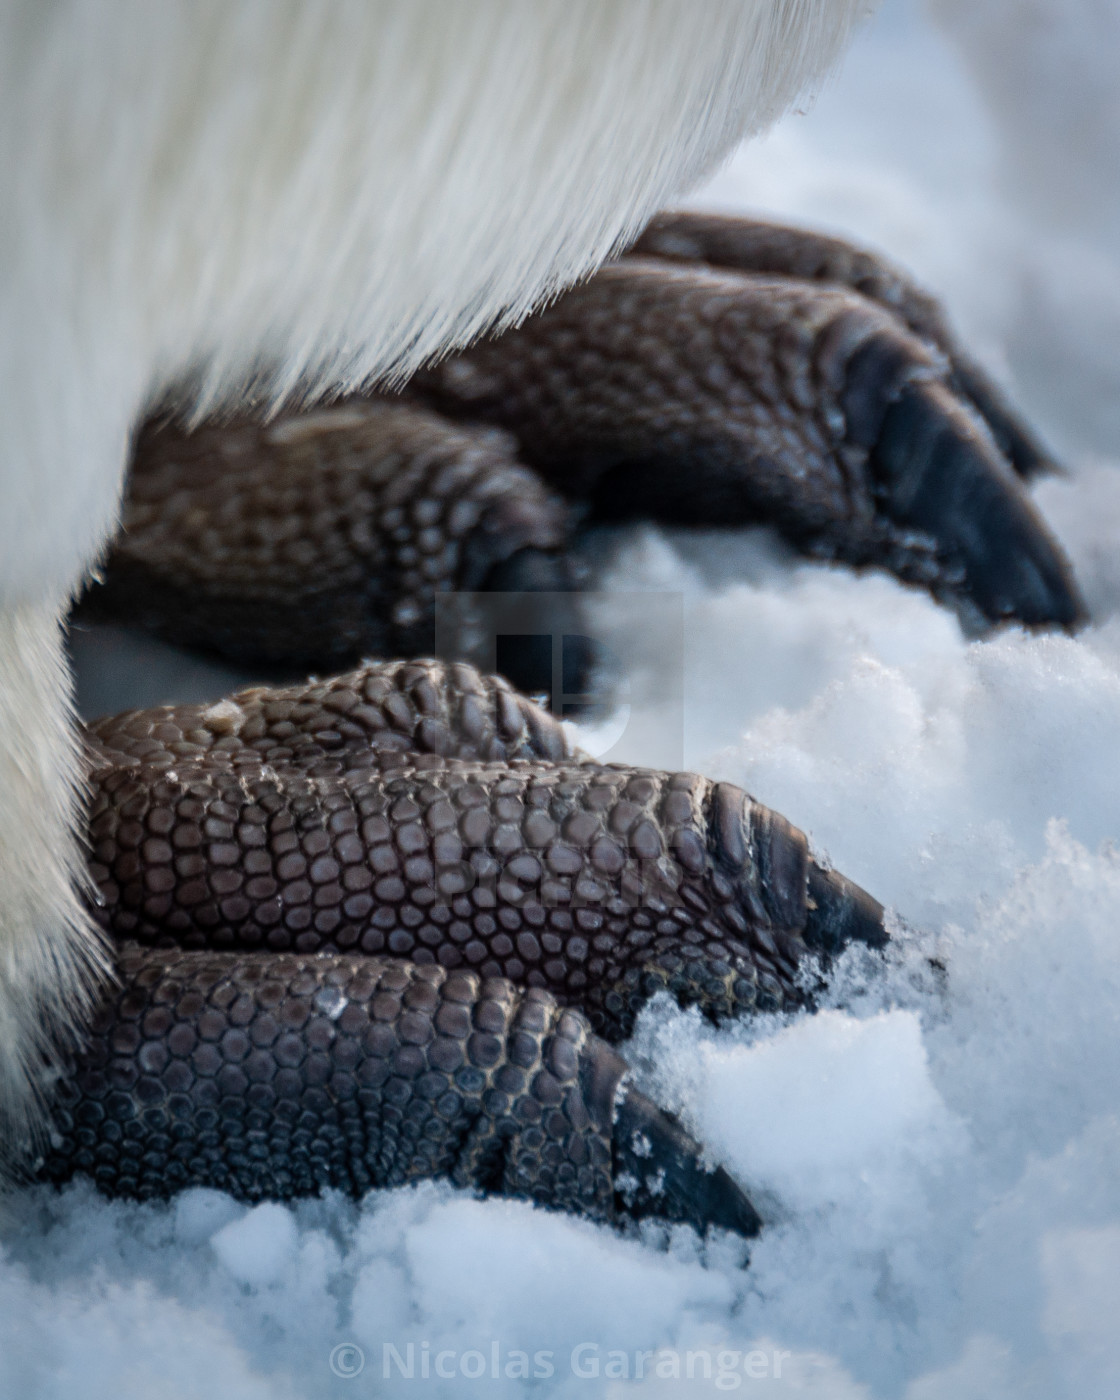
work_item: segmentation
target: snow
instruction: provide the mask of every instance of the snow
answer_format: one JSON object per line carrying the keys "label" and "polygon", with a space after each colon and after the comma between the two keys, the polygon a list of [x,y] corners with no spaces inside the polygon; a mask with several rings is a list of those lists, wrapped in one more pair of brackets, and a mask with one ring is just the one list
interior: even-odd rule
{"label": "snow", "polygon": [[[1074,560],[1095,621],[1082,637],[964,639],[951,615],[892,581],[793,562],[769,539],[635,533],[615,569],[616,586],[684,596],[684,758],[689,766],[742,784],[808,830],[816,848],[888,903],[899,934],[886,970],[852,953],[818,1017],[712,1029],[664,1004],[644,1015],[630,1051],[642,1083],[682,1114],[755,1193],[769,1223],[744,1270],[740,1244],[650,1229],[638,1240],[505,1201],[481,1202],[435,1184],[354,1204],[335,1199],[247,1209],[214,1192],[192,1191],[160,1207],[104,1203],[85,1186],[16,1196],[0,1224],[0,1397],[253,1397],[396,1395],[807,1395],[837,1400],[1104,1400],[1120,1390],[1120,849],[1120,295],[1117,65],[1120,7],[1114,0],[932,0],[938,24],[909,0],[889,0],[815,108],[739,155],[699,198],[710,206],[757,209],[850,234],[887,251],[942,294],[960,331],[1030,409],[1072,469],[1037,495]],[[641,639],[617,614],[613,644],[632,661],[632,715],[615,755],[648,759],[658,702],[643,695]]]}

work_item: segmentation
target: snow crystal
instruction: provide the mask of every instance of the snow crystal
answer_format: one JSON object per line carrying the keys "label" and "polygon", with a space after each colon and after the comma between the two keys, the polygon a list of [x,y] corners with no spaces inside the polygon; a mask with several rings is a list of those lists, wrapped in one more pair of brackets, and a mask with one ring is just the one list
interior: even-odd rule
{"label": "snow crystal", "polygon": [[282,1282],[296,1261],[298,1250],[298,1233],[291,1212],[281,1204],[268,1202],[256,1206],[238,1219],[229,1222],[210,1237],[210,1246],[229,1275],[244,1284],[259,1287]]}

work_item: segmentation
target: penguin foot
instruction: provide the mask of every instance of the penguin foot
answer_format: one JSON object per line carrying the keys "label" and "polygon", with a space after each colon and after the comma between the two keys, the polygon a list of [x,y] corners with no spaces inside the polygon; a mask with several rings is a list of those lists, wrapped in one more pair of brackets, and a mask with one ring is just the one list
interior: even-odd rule
{"label": "penguin foot", "polygon": [[[647,520],[708,527],[772,526],[808,556],[889,570],[955,607],[971,630],[1006,622],[1074,629],[1086,616],[1069,564],[1031,500],[1026,483],[1056,466],[1001,393],[956,345],[935,303],[886,263],[837,240],[748,220],[675,213],[655,220],[628,254],[512,332],[482,343],[415,377],[401,396],[369,395],[264,422],[247,416],[186,431],[166,416],[151,421],[138,436],[119,539],[82,608],[160,633],[172,641],[286,673],[343,666],[369,655],[431,655],[437,594],[490,591],[551,594],[540,618],[520,624],[525,634],[567,632],[588,576],[575,559],[580,532],[596,523]],[[508,677],[528,692],[546,688],[531,656],[515,655],[504,662]],[[481,662],[465,635],[440,641],[456,654]],[[560,594],[573,594],[566,618],[554,616]]]}
{"label": "penguin foot", "polygon": [[457,663],[373,663],[329,681],[240,691],[221,703],[138,710],[92,724],[89,832],[94,913],[117,950],[119,982],[96,1017],[94,1036],[58,1087],[50,1150],[36,1171],[50,1181],[85,1171],[107,1192],[148,1197],[191,1185],[215,1185],[251,1200],[338,1187],[358,1193],[431,1175],[607,1219],[649,1216],[752,1233],[760,1222],[740,1184],[703,1164],[701,1145],[627,1083],[627,1064],[615,1049],[649,995],[666,990],[714,1019],[808,1005],[832,955],[854,940],[884,945],[883,910],[868,894],[812,860],[803,834],[735,787],[693,775],[597,764],[573,749],[562,725],[504,682]]}

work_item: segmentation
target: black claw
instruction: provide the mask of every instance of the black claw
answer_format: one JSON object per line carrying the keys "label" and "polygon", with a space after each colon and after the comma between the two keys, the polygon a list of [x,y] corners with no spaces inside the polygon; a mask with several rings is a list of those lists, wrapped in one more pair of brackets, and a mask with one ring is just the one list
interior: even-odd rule
{"label": "black claw", "polygon": [[807,836],[779,814],[758,803],[732,784],[719,782],[713,790],[712,809],[713,856],[722,869],[735,880],[745,916],[777,931],[799,936],[808,949],[826,955],[835,955],[854,940],[879,948],[889,941],[882,905],[867,892],[837,872],[823,867],[811,858]]}
{"label": "black claw", "polygon": [[556,552],[530,547],[521,549],[492,567],[479,585],[481,591],[506,592],[572,592],[580,586],[568,557]]}
{"label": "black claw", "polygon": [[802,934],[804,941],[812,950],[834,955],[855,940],[877,948],[885,945],[890,939],[883,922],[884,907],[863,889],[835,871],[826,869],[810,860],[808,871],[808,916]]}
{"label": "black claw", "polygon": [[763,904],[770,921],[776,928],[797,931],[805,918],[807,881],[809,860],[807,839],[802,832],[773,810],[750,801],[750,816],[753,848],[757,859]]}
{"label": "black claw", "polygon": [[675,1223],[688,1223],[702,1233],[711,1227],[728,1230],[749,1238],[758,1234],[763,1222],[744,1192],[721,1166],[710,1171],[701,1160],[702,1148],[673,1118],[635,1090],[629,1090],[616,1111],[613,1133],[615,1182],[621,1211],[636,1219],[652,1217]]}
{"label": "black claw", "polygon": [[943,383],[922,380],[906,387],[886,411],[871,459],[890,519],[934,536],[948,565],[962,570],[961,592],[993,623],[1014,619],[1030,626],[1058,625],[1073,630],[1087,617],[1069,565],[1019,481],[1002,458],[988,434]]}

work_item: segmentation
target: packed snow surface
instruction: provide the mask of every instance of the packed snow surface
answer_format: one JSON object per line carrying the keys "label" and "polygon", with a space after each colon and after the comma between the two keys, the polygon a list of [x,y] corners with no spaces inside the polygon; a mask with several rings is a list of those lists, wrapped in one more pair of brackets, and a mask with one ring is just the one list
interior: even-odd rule
{"label": "packed snow surface", "polygon": [[681,1231],[630,1238],[511,1202],[481,1202],[438,1185],[373,1197],[359,1206],[336,1199],[248,1209],[215,1192],[192,1191],[163,1206],[106,1204],[84,1186],[18,1195],[0,1226],[0,1396],[95,1400],[387,1395],[814,1395],[836,1400],[1087,1400],[1120,1394],[1120,836],[1120,103],[1120,3],[1098,0],[889,0],[814,109],[743,152],[697,199],[709,207],[761,210],[849,234],[889,252],[943,296],[961,333],[1015,392],[1070,465],[1070,478],[1044,483],[1037,497],[1073,557],[1095,621],[1078,639],[1005,634],[969,643],[952,616],[890,580],[793,562],[766,538],[630,536],[614,571],[615,586],[685,599],[684,722],[643,690],[642,636],[614,626],[632,671],[631,714],[612,756],[652,762],[675,743],[688,766],[741,784],[809,831],[816,849],[890,905],[898,936],[886,968],[853,954],[817,1017],[713,1029],[665,1004],[649,1009],[630,1050],[643,1084],[680,1112],[751,1189],[769,1222],[745,1270],[742,1246]]}

